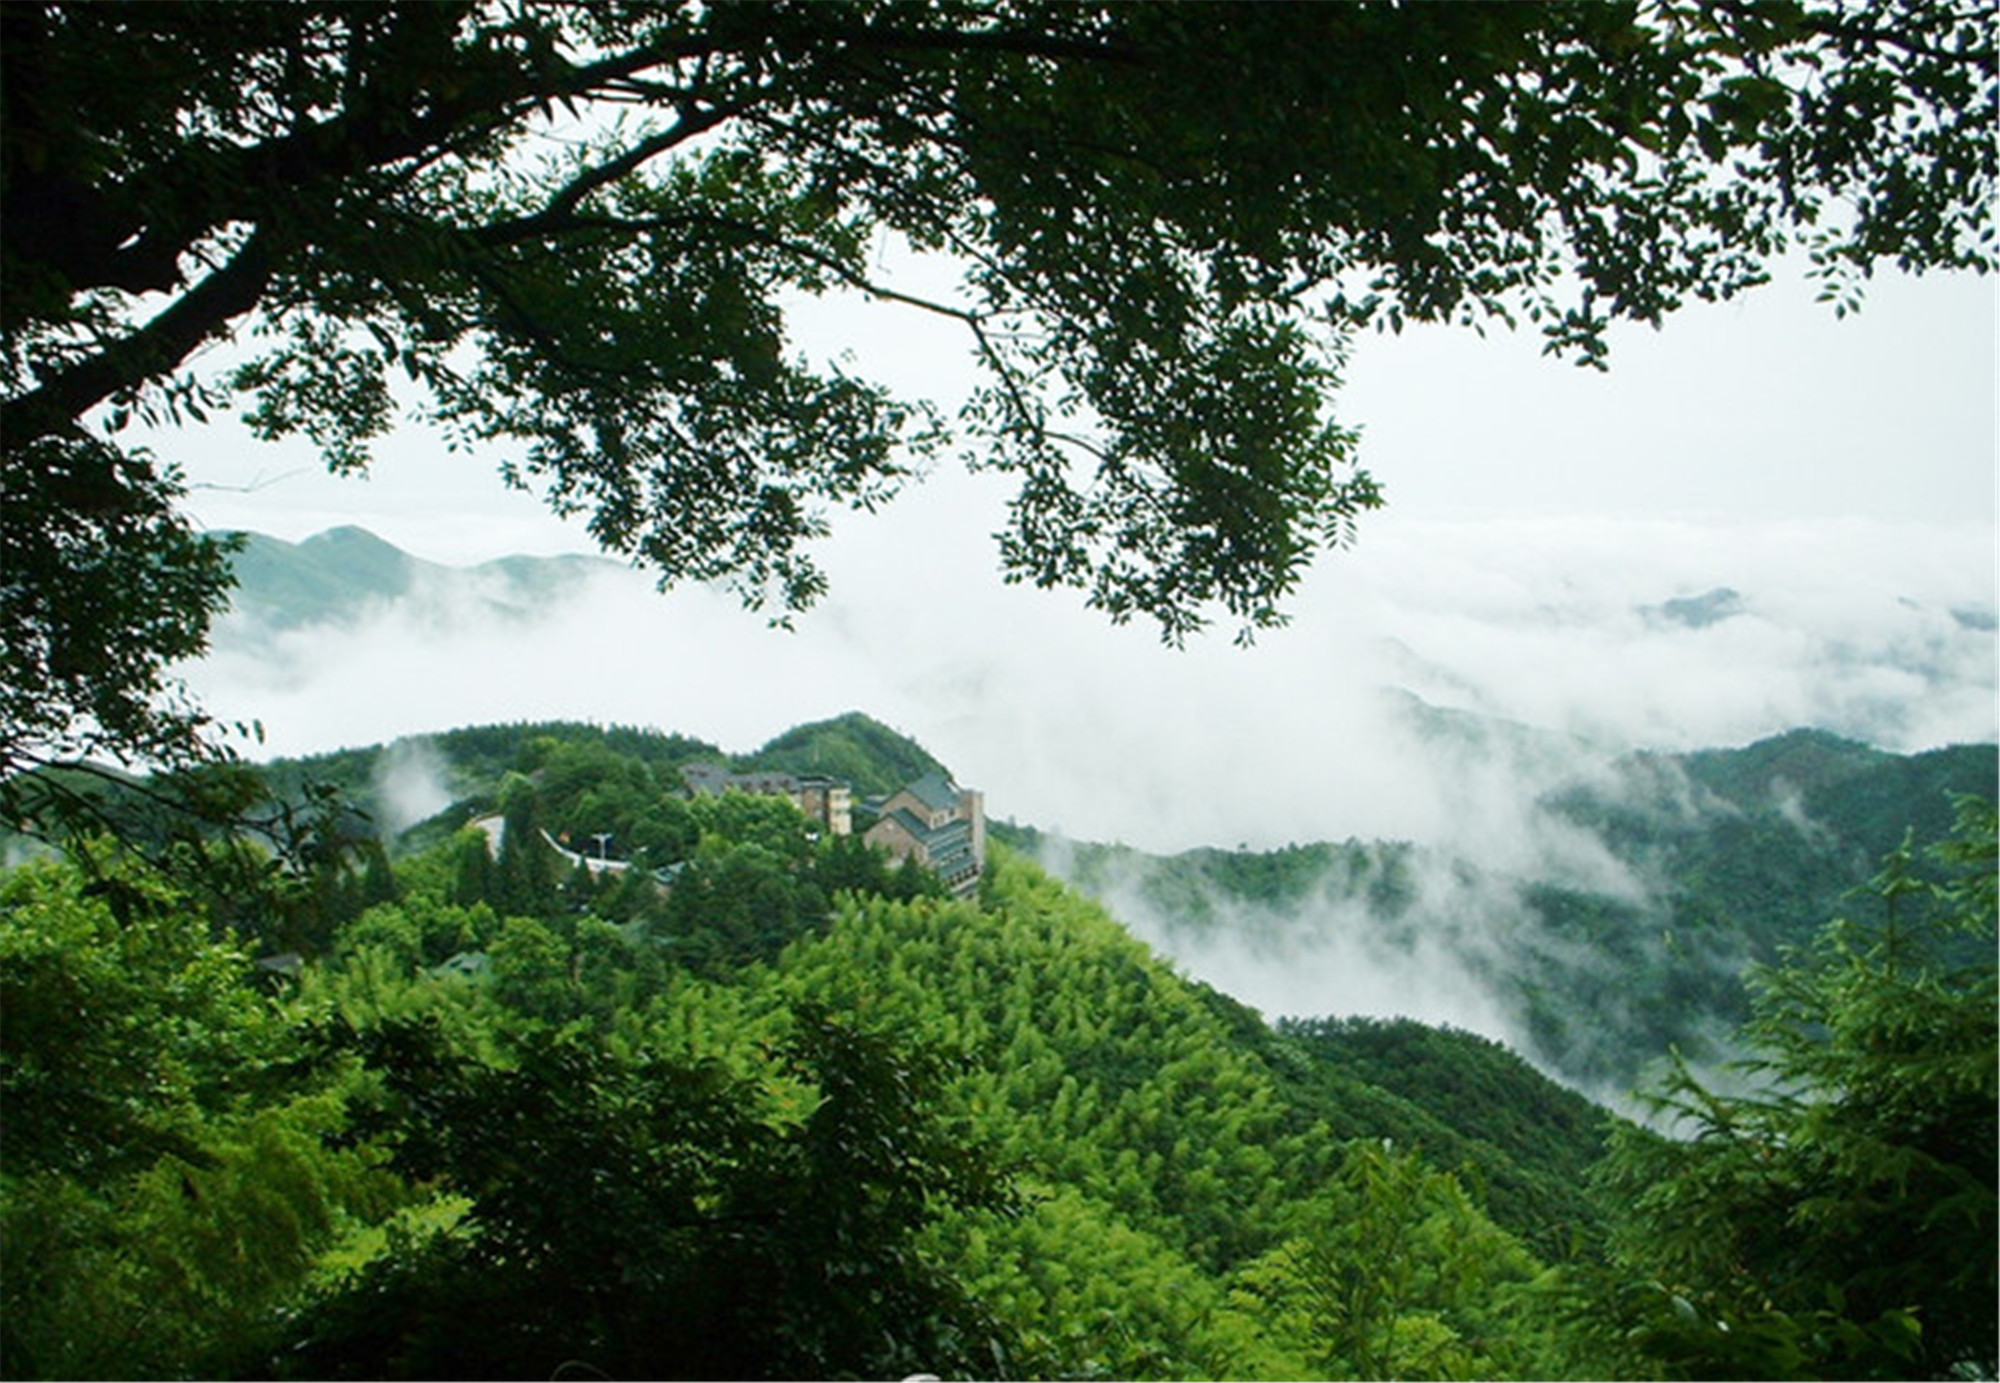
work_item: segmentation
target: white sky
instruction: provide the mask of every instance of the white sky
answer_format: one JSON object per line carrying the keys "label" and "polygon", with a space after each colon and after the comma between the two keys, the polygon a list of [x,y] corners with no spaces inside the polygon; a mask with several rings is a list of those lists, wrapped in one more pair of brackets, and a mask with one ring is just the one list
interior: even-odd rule
{"label": "white sky", "polygon": [[[1381,686],[1618,744],[1680,748],[1734,743],[1812,723],[1902,749],[1995,737],[1995,640],[1948,613],[1994,608],[1994,291],[1985,281],[1882,279],[1861,316],[1838,322],[1796,282],[1617,338],[1609,376],[1539,357],[1534,340],[1428,330],[1359,342],[1339,411],[1364,429],[1364,460],[1387,487],[1390,510],[1365,521],[1358,550],[1326,556],[1295,602],[1296,622],[1241,652],[1224,629],[1177,655],[1141,626],[1114,630],[1072,595],[1001,586],[992,543],[1005,481],[945,470],[877,516],[843,519],[825,555],[834,594],[788,634],[702,588],[656,596],[642,580],[611,582],[536,630],[458,627],[404,611],[254,665],[226,650],[192,678],[217,713],[264,720],[270,753],[298,753],[481,722],[558,716],[661,727],[744,751],[801,722],[860,708],[915,736],[1008,817],[1162,849],[1365,835],[1457,839],[1484,832],[1492,859],[1541,850],[1505,806],[1517,784],[1477,781],[1429,764],[1378,700]],[[260,445],[222,428],[156,440],[199,487],[189,504],[201,522],[295,538],[356,522],[422,557],[456,565],[516,552],[589,550],[588,537],[498,484],[492,458],[453,457],[419,433],[397,437],[365,481],[318,476],[303,453]],[[848,303],[819,305],[801,321],[804,338],[894,385],[947,396],[964,386],[964,343],[949,324],[903,310]],[[1649,624],[1642,607],[1726,585],[1746,594],[1746,615],[1701,632]]]}
{"label": "white sky", "polygon": [[1428,331],[1422,340],[1363,349],[1350,380],[1350,408],[1368,423],[1372,451],[1406,512],[1457,517],[1520,513],[1789,520],[1846,517],[1993,521],[1995,295],[1990,282],[1966,276],[1878,279],[1863,314],[1838,321],[1795,276],[1728,304],[1690,308],[1658,330],[1622,330],[1607,375],[1540,358],[1527,339],[1481,340],[1467,332]]}
{"label": "white sky", "polygon": [[[1427,327],[1358,341],[1338,413],[1364,429],[1363,460],[1386,485],[1394,514],[1410,520],[1539,515],[1745,520],[1857,518],[1993,522],[1995,488],[1995,293],[1991,282],[1964,275],[1886,276],[1876,280],[1863,313],[1839,322],[1795,274],[1729,304],[1691,306],[1660,330],[1620,328],[1607,375],[1541,356],[1535,337]],[[227,425],[157,440],[197,486],[189,506],[204,523],[298,538],[340,523],[357,523],[430,560],[462,563],[519,552],[591,551],[589,537],[496,481],[497,457],[449,455],[433,436],[414,429],[388,441],[374,473],[359,480],[321,474],[304,446],[268,446]],[[817,357],[847,351],[860,371],[913,393],[955,400],[971,375],[963,329],[905,308],[839,300],[805,304],[794,323],[803,347]],[[965,524],[982,536],[1000,521],[970,500]],[[841,529],[866,542],[866,523],[847,522]]]}

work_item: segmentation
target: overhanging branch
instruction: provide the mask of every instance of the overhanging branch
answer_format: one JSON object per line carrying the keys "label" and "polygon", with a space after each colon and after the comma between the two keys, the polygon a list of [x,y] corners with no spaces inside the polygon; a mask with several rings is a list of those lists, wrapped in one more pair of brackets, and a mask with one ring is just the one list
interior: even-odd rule
{"label": "overhanging branch", "polygon": [[274,265],[267,231],[254,230],[228,263],[215,271],[142,327],[46,379],[37,388],[0,406],[0,437],[9,448],[65,429],[83,414],[109,398],[173,371],[193,350],[258,303],[270,281]]}

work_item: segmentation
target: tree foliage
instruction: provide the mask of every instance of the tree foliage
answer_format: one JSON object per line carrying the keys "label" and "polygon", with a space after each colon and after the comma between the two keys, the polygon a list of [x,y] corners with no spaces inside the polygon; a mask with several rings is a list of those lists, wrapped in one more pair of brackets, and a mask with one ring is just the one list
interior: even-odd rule
{"label": "tree foliage", "polygon": [[657,1053],[629,1059],[584,1036],[531,1030],[510,1041],[501,1064],[456,1052],[434,1022],[388,1021],[353,1036],[384,1087],[362,1124],[390,1141],[401,1175],[463,1195],[472,1207],[460,1224],[416,1253],[379,1259],[309,1308],[273,1362],[305,1377],[549,1377],[573,1367],[613,1376],[758,1378],[899,1375],[928,1364],[991,1374],[1006,1355],[1000,1337],[974,1334],[976,1314],[912,1239],[943,1207],[1004,1205],[1001,1170],[934,1120],[927,1101],[936,1061],[803,1008],[777,1062],[798,1100],[782,1110],[714,1061],[685,1062]]}
{"label": "tree foliage", "polygon": [[[1596,1200],[1579,1170],[1603,1145],[1589,1111],[1490,1042],[1401,1022],[1323,1020],[1280,1025],[1176,974],[1097,906],[1001,849],[973,899],[897,893],[901,881],[815,838],[789,803],[722,796],[689,804],[700,839],[681,879],[712,871],[679,921],[657,898],[625,922],[587,869],[550,877],[512,912],[484,832],[438,838],[326,916],[332,937],[279,976],[218,937],[273,932],[117,858],[27,864],[0,875],[0,1266],[8,1295],[0,1335],[9,1376],[560,1376],[1567,1377],[1963,1373],[1992,1363],[1994,809],[1972,803],[1935,879],[1899,853],[1876,890],[1895,908],[1880,928],[1843,925],[1761,980],[1759,1091],[1719,1096],[1684,1076],[1663,1097],[1694,1120],[1675,1138],[1624,1128]],[[512,778],[500,795],[521,827],[628,792],[640,774],[531,735],[545,779]],[[681,939],[705,934],[743,951],[700,965]],[[794,914],[806,887],[826,890],[809,926]]]}
{"label": "tree foliage", "polygon": [[[220,588],[219,556],[170,514],[171,469],[109,439],[129,419],[193,423],[238,406],[260,436],[307,438],[337,471],[357,470],[400,415],[421,416],[667,579],[728,578],[753,602],[801,608],[825,587],[811,550],[834,509],[874,507],[951,444],[1017,483],[999,558],[1008,579],[1078,587],[1115,620],[1145,615],[1178,640],[1220,612],[1247,630],[1274,623],[1306,564],[1381,500],[1331,402],[1349,333],[1362,324],[1525,322],[1588,362],[1602,359],[1607,327],[1751,287],[1787,246],[1805,245],[1843,307],[1872,268],[1990,268],[1995,78],[1991,32],[1978,5],[1909,0],[1861,11],[1834,4],[1098,5],[1006,0],[838,0],[746,6],[454,0],[377,6],[8,5],[4,20],[4,429],[11,557],[5,627],[137,639],[114,660],[67,640],[8,640],[8,684],[83,678],[51,716],[144,700],[161,665],[194,643]],[[957,419],[797,352],[785,333],[789,302],[841,290],[958,321],[985,381]],[[66,597],[84,553],[115,550],[155,572],[107,631]],[[961,291],[930,301],[879,275],[883,236],[962,266]],[[218,377],[197,368],[200,347],[234,335],[249,359]],[[61,513],[82,531],[74,542],[27,542]],[[28,720],[29,738],[66,744],[67,720]],[[95,508],[69,504],[77,483],[103,492]],[[111,723],[136,753],[157,737]]]}
{"label": "tree foliage", "polygon": [[1813,945],[1756,974],[1750,1094],[1715,1090],[1679,1066],[1655,1097],[1672,1137],[1628,1129],[1607,1166],[1607,1180],[1628,1213],[1620,1242],[1626,1261],[1651,1273],[1660,1288],[1641,1295],[1639,1331],[1661,1358],[1701,1376],[1766,1377],[1938,1376],[1953,1369],[1993,1370],[2000,1356],[1994,1304],[2000,1288],[1993,1247],[2000,1225],[1996,1130],[2000,1058],[1994,964],[1996,821],[1992,804],[1963,797],[1957,831],[1934,851],[1954,872],[1948,883],[1918,879],[1909,845],[1891,855],[1872,887],[1878,919],[1831,922]]}
{"label": "tree foliage", "polygon": [[0,1093],[5,1103],[4,1160],[0,1160],[0,1268],[8,1296],[0,1331],[10,1376],[151,1377],[214,1371],[264,1332],[274,1309],[294,1296],[351,1214],[377,1214],[393,1195],[363,1151],[332,1146],[343,1125],[340,1101],[270,998],[257,990],[243,954],[210,939],[207,921],[152,877],[133,878],[120,910],[78,870],[44,861],[0,877]]}
{"label": "tree foliage", "polygon": [[1518,1242],[1489,1222],[1454,1176],[1431,1169],[1418,1154],[1383,1142],[1358,1141],[1350,1147],[1339,1171],[1302,1219],[1303,1231],[1241,1275],[1245,1292],[1300,1339],[1312,1362],[1330,1378],[1479,1378],[1536,1374],[1547,1360],[1529,1357],[1528,1332],[1502,1325],[1497,1308],[1511,1295],[1501,1288],[1526,1282],[1538,1266]]}
{"label": "tree foliage", "polygon": [[1421,1148],[1426,1161],[1444,1169],[1472,1169],[1488,1215],[1554,1262],[1595,1246],[1602,1236],[1602,1205],[1576,1193],[1605,1149],[1607,1135],[1602,1108],[1531,1069],[1523,1059],[1491,1039],[1407,1020],[1349,1019],[1281,1019],[1270,1042],[1279,1052],[1300,1057],[1293,1098],[1321,1109],[1333,1130],[1356,1138],[1371,1133],[1392,1138],[1399,1146]]}
{"label": "tree foliage", "polygon": [[141,451],[124,451],[91,437],[48,437],[19,445],[7,440],[0,500],[0,590],[0,778],[34,766],[101,753],[128,760],[185,764],[210,726],[171,673],[172,664],[204,651],[209,621],[227,605],[231,541],[195,533],[173,505],[180,491],[178,473]]}

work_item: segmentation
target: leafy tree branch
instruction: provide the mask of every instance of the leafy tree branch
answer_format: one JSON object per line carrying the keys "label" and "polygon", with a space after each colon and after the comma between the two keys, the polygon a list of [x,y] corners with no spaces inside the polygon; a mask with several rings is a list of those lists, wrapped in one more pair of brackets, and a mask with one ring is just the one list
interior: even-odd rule
{"label": "leafy tree branch", "polygon": [[[1864,17],[1836,4],[1058,5],[1025,0],[844,0],[740,6],[458,0],[365,7],[7,6],[0,197],[5,474],[10,504],[54,502],[30,474],[51,438],[92,439],[133,413],[192,419],[241,402],[265,437],[306,436],[337,471],[359,470],[398,415],[396,385],[416,386],[416,413],[588,522],[605,543],[677,580],[721,578],[789,615],[825,589],[813,550],[837,508],[870,508],[945,445],[1017,484],[998,558],[1005,579],[1075,588],[1113,620],[1144,618],[1178,641],[1222,617],[1247,633],[1277,624],[1302,572],[1383,500],[1334,404],[1351,333],[1419,321],[1529,325],[1556,351],[1601,365],[1611,325],[1746,291],[1790,248],[1808,249],[1839,312],[1875,268],[1991,268],[1995,85],[1991,27],[1947,0],[1905,0]],[[787,356],[787,298],[839,289],[963,321],[986,384],[958,418]],[[966,295],[943,303],[867,270],[866,246],[885,234],[960,262]],[[54,555],[3,591],[22,621],[63,622],[45,592],[71,574]],[[204,377],[195,349],[232,334],[263,353],[229,380]],[[128,452],[120,482],[172,504],[154,461]],[[200,564],[186,568],[196,640],[220,587]]]}

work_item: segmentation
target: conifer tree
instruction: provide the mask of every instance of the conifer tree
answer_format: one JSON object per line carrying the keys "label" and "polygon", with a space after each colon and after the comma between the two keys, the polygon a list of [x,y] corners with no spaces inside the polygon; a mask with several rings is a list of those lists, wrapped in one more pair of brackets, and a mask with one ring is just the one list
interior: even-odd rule
{"label": "conifer tree", "polygon": [[1756,973],[1749,1094],[1718,1090],[1680,1065],[1652,1099],[1671,1137],[1627,1128],[1607,1164],[1606,1181],[1627,1214],[1618,1242],[1624,1262],[1663,1286],[1632,1295],[1637,1330],[1658,1359],[1679,1370],[1742,1377],[1900,1377],[1992,1372],[2000,1361],[2000,1267],[1996,1262],[2000,998],[1996,994],[1995,807],[1965,796],[1953,835],[1928,853],[1951,872],[1942,882],[1919,874],[1919,854],[1908,844],[1890,855],[1871,888],[1873,915],[1832,921],[1813,944]]}

